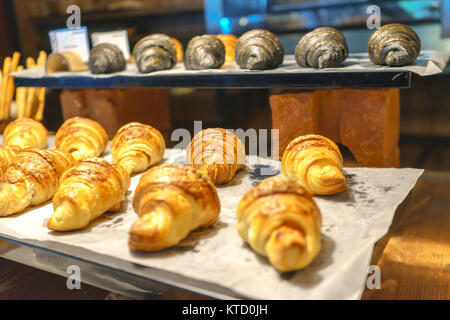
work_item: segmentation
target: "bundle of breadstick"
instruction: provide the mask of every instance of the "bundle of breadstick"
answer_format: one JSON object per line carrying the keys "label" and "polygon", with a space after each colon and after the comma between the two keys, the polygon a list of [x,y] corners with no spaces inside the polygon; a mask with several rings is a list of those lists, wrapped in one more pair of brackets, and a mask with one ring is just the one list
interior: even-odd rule
{"label": "bundle of breadstick", "polygon": [[[38,121],[42,121],[45,103],[45,96],[46,90],[45,88],[31,87],[19,87],[16,91],[16,104],[18,113],[17,116],[19,118],[32,118]],[[32,57],[28,57],[26,61],[26,69],[40,68],[45,67],[47,59],[47,55],[44,51],[40,51],[37,61],[35,61]],[[19,71],[24,68],[19,67]]]}

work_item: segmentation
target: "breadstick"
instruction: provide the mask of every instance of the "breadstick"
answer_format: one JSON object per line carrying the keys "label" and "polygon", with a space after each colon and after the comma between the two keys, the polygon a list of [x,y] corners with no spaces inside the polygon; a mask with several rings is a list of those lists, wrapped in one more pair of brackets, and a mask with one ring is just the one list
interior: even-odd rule
{"label": "breadstick", "polygon": [[[24,108],[25,104],[26,92],[27,89],[24,87],[19,87],[17,88],[16,89],[16,102],[17,114],[19,119],[24,117]],[[18,66],[17,71],[22,71],[24,68],[22,65]]]}
{"label": "breadstick", "polygon": [[[36,113],[34,117],[34,119],[38,121],[42,121],[45,104],[45,97],[46,91],[45,87],[41,87],[43,88],[38,88],[37,93],[37,108]],[[40,54],[38,60],[38,67],[45,67],[47,59],[47,55],[45,51],[40,51]]]}
{"label": "breadstick", "polygon": [[[7,80],[7,90],[6,103],[3,115],[5,119],[9,119],[11,101],[12,101],[14,94],[15,90],[14,81],[13,77],[9,76],[9,74],[8,73]],[[19,52],[14,52],[13,54],[11,63],[9,73],[11,73],[15,72],[17,68],[19,63],[20,57],[21,56]]]}
{"label": "breadstick", "polygon": [[11,57],[7,57],[4,59],[3,66],[2,79],[0,95],[0,118],[1,120],[5,120],[3,116],[4,112],[3,113],[5,102],[6,93],[7,87],[7,75],[9,71],[11,62]]}
{"label": "breadstick", "polygon": [[[33,87],[29,87],[27,91],[27,95],[26,100],[24,117],[29,118],[31,117],[33,109],[33,106],[37,89],[38,88]],[[36,67],[35,61],[32,57],[28,57],[26,61],[27,70],[28,69],[32,69]]]}

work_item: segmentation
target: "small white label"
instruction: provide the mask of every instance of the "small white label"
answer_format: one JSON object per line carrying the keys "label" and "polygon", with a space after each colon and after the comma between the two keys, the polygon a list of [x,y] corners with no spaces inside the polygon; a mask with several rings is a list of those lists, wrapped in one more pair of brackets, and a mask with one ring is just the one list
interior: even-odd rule
{"label": "small white label", "polygon": [[83,62],[88,62],[89,58],[89,44],[87,26],[83,26],[79,28],[61,29],[49,31],[49,35],[52,51],[54,53],[66,52],[68,51],[77,53],[81,58]]}
{"label": "small white label", "polygon": [[126,30],[119,30],[121,31],[100,32],[96,32],[91,35],[92,45],[95,46],[100,43],[108,43],[113,44],[120,48],[123,53],[125,60],[128,60],[130,57],[130,51],[129,44],[128,35]]}

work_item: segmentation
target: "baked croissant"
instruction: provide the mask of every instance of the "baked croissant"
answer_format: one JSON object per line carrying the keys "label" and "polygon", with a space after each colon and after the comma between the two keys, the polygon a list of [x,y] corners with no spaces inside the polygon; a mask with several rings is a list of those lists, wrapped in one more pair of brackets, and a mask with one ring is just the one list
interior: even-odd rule
{"label": "baked croissant", "polygon": [[123,54],[120,48],[114,44],[108,43],[100,43],[91,49],[88,63],[91,73],[96,74],[103,74],[116,72],[125,70],[126,66],[126,62]]}
{"label": "baked croissant", "polygon": [[121,127],[116,134],[112,141],[111,152],[115,163],[121,165],[130,174],[144,171],[151,166],[160,162],[165,152],[165,142],[163,137],[158,130],[149,125],[143,124],[136,122],[132,122]]}
{"label": "baked croissant", "polygon": [[44,149],[47,145],[47,135],[48,137],[47,129],[43,126],[41,122],[35,120],[30,118],[20,118],[8,124],[4,131],[4,145],[13,145],[22,148],[34,147]]}
{"label": "baked croissant", "polygon": [[156,251],[177,245],[183,239],[192,231],[200,227],[205,227],[213,225],[220,214],[220,203],[215,186],[208,177],[191,166],[183,165],[164,164],[152,168],[141,177],[135,192],[133,202],[133,208],[139,216],[130,229],[129,246],[131,250]]}
{"label": "baked croissant", "polygon": [[174,43],[176,47],[176,62],[178,63],[183,62],[184,54],[184,49],[182,44],[178,39],[174,37],[170,37],[170,38]]}
{"label": "baked croissant", "polygon": [[22,149],[16,146],[0,146],[0,174],[3,174],[12,163],[16,156],[18,152]]}
{"label": "baked croissant", "polygon": [[212,69],[218,69],[224,64],[225,60],[225,47],[221,40],[214,35],[207,34],[203,35],[194,37],[188,42],[185,54],[184,59],[185,68],[193,70]]}
{"label": "baked croissant", "polygon": [[169,36],[157,33],[146,36],[137,42],[133,49],[133,53],[138,69],[142,73],[147,73],[160,70],[170,69],[175,65],[177,57],[177,51],[176,46]]}
{"label": "baked croissant", "polygon": [[56,133],[55,139],[56,147],[67,152],[71,153],[76,160],[84,159],[90,157],[97,157],[105,150],[108,140],[107,134],[104,128],[97,122],[88,118],[74,117],[65,121]]}
{"label": "baked croissant", "polygon": [[282,157],[282,171],[285,176],[296,180],[311,193],[317,195],[329,195],[338,193],[347,189],[344,175],[342,174],[343,164],[343,159],[338,147],[334,142],[329,139],[319,135],[312,134],[298,137],[289,143]]}
{"label": "baked croissant", "polygon": [[320,27],[304,35],[299,41],[295,50],[295,57],[298,64],[303,67],[321,68],[320,69],[332,67],[339,67],[348,55],[348,47],[344,35],[337,29],[329,27]]}
{"label": "baked croissant", "polygon": [[220,128],[210,128],[202,131],[196,134],[188,146],[186,154],[187,162],[198,168],[203,168],[207,173],[214,184],[222,184],[230,182],[233,178],[235,174],[239,169],[244,168],[244,163],[246,155],[244,146],[239,138],[230,131]]}
{"label": "baked croissant", "polygon": [[417,58],[420,52],[421,46],[421,41],[419,37],[412,29],[405,25],[401,24],[389,24],[383,26],[378,29],[370,36],[368,44],[368,51],[371,62],[378,65],[385,65],[397,67],[408,65],[413,63]]}
{"label": "baked croissant", "polygon": [[218,34],[217,36],[223,43],[225,47],[225,62],[228,62],[235,61],[235,46],[237,42],[238,38],[235,35],[231,34]]}
{"label": "baked croissant", "polygon": [[245,32],[238,40],[235,47],[235,56],[236,62],[242,69],[259,70],[273,69],[281,64],[284,58],[284,49],[277,36],[268,30],[260,29],[256,29]]}
{"label": "baked croissant", "polygon": [[60,181],[60,185],[53,198],[53,204],[54,212],[48,221],[47,226],[50,230],[64,231],[75,230],[84,228],[93,220],[107,211],[116,211],[120,209],[120,203],[124,198],[130,184],[130,178],[128,174],[120,165],[110,164],[105,160],[100,158],[88,158],[79,162],[63,174]]}
{"label": "baked croissant", "polygon": [[6,216],[20,212],[30,206],[38,205],[52,198],[59,185],[59,180],[62,174],[76,162],[70,154],[60,150],[45,150],[34,148],[27,148],[18,153],[13,162],[8,168],[2,177],[0,193],[0,216]]}
{"label": "baked croissant", "polygon": [[321,235],[322,217],[319,209],[310,195],[301,185],[294,181],[283,177],[272,177],[264,180],[244,195],[237,206],[237,229],[240,236],[255,251],[259,254],[267,257],[272,265],[281,272],[289,272],[304,268],[312,262],[321,249]]}

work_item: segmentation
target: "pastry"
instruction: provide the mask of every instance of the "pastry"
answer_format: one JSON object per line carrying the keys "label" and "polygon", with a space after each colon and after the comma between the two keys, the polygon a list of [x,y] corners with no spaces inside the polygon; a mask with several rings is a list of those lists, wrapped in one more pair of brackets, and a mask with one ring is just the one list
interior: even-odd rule
{"label": "pastry", "polygon": [[238,38],[235,35],[231,34],[218,34],[217,36],[223,43],[225,47],[225,62],[228,62],[235,61],[235,46],[237,42]]}
{"label": "pastry", "polygon": [[371,62],[377,65],[386,65],[394,67],[400,67],[414,63],[420,53],[421,45],[421,41],[419,37],[412,29],[405,25],[399,24],[389,24],[381,27],[371,34],[368,44],[368,52]]}
{"label": "pastry", "polygon": [[164,155],[165,149],[165,142],[163,137],[158,130],[149,125],[143,124],[136,122],[132,122],[121,127],[116,134],[112,141],[111,152],[115,163],[121,165],[129,174],[141,172],[147,169],[151,166],[159,163]]}
{"label": "pastry", "polygon": [[342,172],[343,166],[343,159],[338,147],[334,142],[329,139],[319,135],[312,134],[298,137],[289,143],[282,157],[282,172],[286,177],[297,180],[306,190],[315,195],[329,195],[341,192],[347,189],[345,178]]}
{"label": "pastry", "polygon": [[80,117],[74,117],[65,121],[56,133],[55,140],[56,146],[57,148],[71,153],[76,160],[84,159],[90,157],[97,157],[105,150],[108,140],[107,134],[104,128],[97,122],[91,119]]}
{"label": "pastry", "polygon": [[28,207],[41,204],[52,198],[59,185],[59,180],[62,174],[76,162],[71,155],[61,150],[45,150],[34,148],[27,148],[18,153],[12,163],[7,169],[2,177],[2,181],[0,189],[0,216],[7,216],[12,214],[21,212]]}
{"label": "pastry", "polygon": [[4,145],[17,146],[23,148],[34,147],[44,149],[47,145],[47,135],[48,137],[47,129],[43,126],[41,122],[35,120],[30,118],[20,118],[8,124],[4,131]]}
{"label": "pastry", "polygon": [[329,27],[321,27],[313,30],[302,37],[298,43],[295,50],[295,57],[297,62],[301,67],[324,68],[337,67],[341,66],[342,62],[348,57],[348,47],[344,35],[337,29]]}
{"label": "pastry", "polygon": [[213,35],[205,34],[207,35],[196,36],[188,42],[184,58],[184,64],[186,69],[198,70],[205,69],[218,69],[224,64],[225,60],[225,46],[219,38]]}
{"label": "pastry", "polygon": [[239,138],[230,131],[220,128],[210,128],[202,131],[195,135],[188,147],[186,152],[187,162],[196,167],[204,169],[214,184],[222,184],[230,182],[238,170],[244,168],[245,156],[246,158],[245,148]]}
{"label": "pastry", "polygon": [[175,246],[192,231],[200,227],[212,226],[216,221],[220,212],[220,202],[214,185],[206,175],[190,166],[164,164],[152,168],[142,176],[136,189],[133,200],[133,207],[140,218],[132,225],[129,234],[129,246],[131,250],[156,251]]}
{"label": "pastry", "polygon": [[238,40],[235,47],[235,55],[236,62],[242,69],[261,70],[272,69],[277,67],[283,62],[284,56],[284,49],[277,36],[269,31],[262,29],[256,29],[244,33]]}
{"label": "pastry", "polygon": [[114,44],[108,43],[100,43],[91,49],[88,62],[91,73],[96,74],[104,74],[122,71],[126,69],[126,62],[123,54],[120,48]]}
{"label": "pastry", "polygon": [[133,50],[133,56],[135,59],[138,69],[142,73],[147,73],[160,70],[170,69],[175,65],[177,57],[177,52],[176,45],[168,35],[156,33],[146,36],[136,43]]}
{"label": "pastry", "polygon": [[272,177],[264,180],[244,195],[237,206],[237,229],[240,236],[257,253],[268,258],[272,265],[281,272],[295,271],[307,267],[314,259],[321,250],[321,236],[322,216],[311,195],[297,182],[283,177]]}
{"label": "pastry", "polygon": [[0,146],[0,175],[2,175],[12,163],[16,156],[18,152],[22,149],[16,146]]}
{"label": "pastry", "polygon": [[171,39],[174,43],[176,47],[176,62],[178,63],[183,62],[184,55],[184,51],[183,46],[180,41],[176,38],[172,37],[170,37]]}
{"label": "pastry", "polygon": [[130,178],[128,174],[120,165],[110,164],[105,160],[100,158],[89,158],[80,161],[63,174],[60,181],[60,185],[53,198],[53,204],[54,212],[48,221],[47,226],[50,230],[64,231],[75,230],[84,228],[93,220],[107,211],[116,211],[120,209],[120,203],[124,198],[130,184]]}

